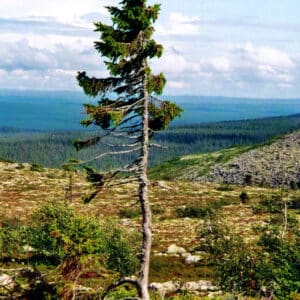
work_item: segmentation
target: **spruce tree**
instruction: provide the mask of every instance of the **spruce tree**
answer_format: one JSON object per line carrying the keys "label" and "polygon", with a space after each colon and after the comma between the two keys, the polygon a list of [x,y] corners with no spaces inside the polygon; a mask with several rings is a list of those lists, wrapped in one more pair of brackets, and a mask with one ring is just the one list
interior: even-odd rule
{"label": "spruce tree", "polygon": [[[111,171],[100,173],[90,168],[86,168],[89,180],[93,182],[95,190],[85,201],[91,201],[103,187],[108,186],[112,179],[118,174],[134,173],[138,184],[138,198],[142,213],[142,240],[140,266],[140,270],[136,279],[124,278],[111,286],[113,288],[126,282],[131,283],[137,288],[139,299],[149,300],[148,284],[151,244],[151,211],[148,198],[148,185],[147,172],[149,148],[156,145],[151,143],[152,136],[158,131],[167,127],[176,116],[180,115],[181,109],[175,104],[168,101],[161,101],[155,96],[162,93],[166,80],[163,74],[153,75],[149,65],[149,60],[162,55],[163,47],[152,38],[154,31],[153,23],[157,20],[160,8],[159,3],[149,7],[146,0],[122,0],[117,8],[112,6],[107,7],[111,17],[112,24],[108,25],[100,22],[95,23],[96,31],[100,33],[100,40],[94,43],[95,49],[100,53],[111,76],[104,78],[89,77],[85,72],[78,72],[77,79],[79,84],[87,95],[99,98],[98,105],[84,104],[88,118],[81,123],[86,127],[94,125],[100,127],[99,135],[83,141],[75,141],[74,145],[79,150],[103,142],[104,138],[109,136],[111,151],[101,153],[93,159],[99,159],[109,155],[118,155],[130,153],[136,153],[136,158],[130,164]],[[117,140],[115,144],[111,142],[113,138]],[[118,183],[125,179],[123,175]]]}

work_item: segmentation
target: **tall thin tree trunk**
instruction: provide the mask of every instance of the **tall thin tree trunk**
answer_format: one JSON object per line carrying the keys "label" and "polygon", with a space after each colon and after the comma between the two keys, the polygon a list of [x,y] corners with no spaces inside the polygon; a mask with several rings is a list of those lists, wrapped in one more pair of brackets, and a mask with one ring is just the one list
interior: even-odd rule
{"label": "tall thin tree trunk", "polygon": [[281,239],[284,239],[286,231],[287,231],[288,223],[288,207],[287,202],[286,200],[282,200],[284,205],[283,212],[283,226],[281,234]]}
{"label": "tall thin tree trunk", "polygon": [[149,276],[150,256],[152,240],[151,223],[151,211],[148,196],[148,185],[147,170],[148,166],[149,144],[149,123],[148,104],[147,81],[146,77],[144,85],[144,97],[142,122],[143,124],[143,132],[142,134],[143,138],[142,142],[141,163],[141,170],[139,180],[139,200],[141,205],[142,213],[142,233],[143,237],[142,244],[141,268],[139,274],[139,282],[140,286],[139,297],[144,300],[149,300],[150,298],[148,288],[149,282]]}

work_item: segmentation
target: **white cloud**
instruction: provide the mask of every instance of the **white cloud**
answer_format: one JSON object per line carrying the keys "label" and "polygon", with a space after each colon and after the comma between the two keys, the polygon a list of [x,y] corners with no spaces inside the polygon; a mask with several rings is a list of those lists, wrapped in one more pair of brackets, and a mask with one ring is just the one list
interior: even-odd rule
{"label": "white cloud", "polygon": [[200,24],[199,26],[200,21],[199,17],[189,17],[177,12],[172,12],[174,13],[170,13],[168,23],[165,25],[158,25],[156,30],[157,34],[162,35],[176,35],[191,36],[199,34],[200,30]]}
{"label": "white cloud", "polygon": [[8,71],[13,70],[44,69],[50,68],[55,62],[53,60],[53,56],[51,52],[47,50],[42,50],[31,47],[26,39],[22,39],[15,43],[0,43],[0,53],[1,59],[0,64],[0,68],[8,70]]}
{"label": "white cloud", "polygon": [[[107,13],[104,7],[105,3],[107,5],[109,1],[89,0],[82,1],[66,0],[63,1],[59,0],[53,0],[49,1],[43,0],[38,1],[34,0],[1,0],[1,11],[0,16],[8,18],[22,18],[35,17],[40,18],[47,17],[51,16],[58,20],[62,22],[73,23],[74,20],[78,20],[80,16],[93,12],[97,9],[97,11],[105,15]],[[110,1],[112,4],[117,1]]]}
{"label": "white cloud", "polygon": [[54,44],[48,48],[38,48],[26,39],[21,39],[8,43],[0,42],[0,54],[1,58],[0,63],[0,68],[10,71],[18,69],[27,70],[56,70],[54,69],[74,70],[95,69],[100,70],[105,68],[101,62],[99,56],[93,48],[92,43],[89,45],[81,44],[79,40],[74,39],[64,44]]}
{"label": "white cloud", "polygon": [[29,89],[42,89],[49,90],[54,89],[69,90],[67,89],[73,90],[77,86],[75,77],[73,73],[63,72],[55,70],[27,70],[15,69],[17,70],[9,71],[1,70],[0,73],[4,74],[0,78],[0,88],[6,88]]}
{"label": "white cloud", "polygon": [[250,60],[260,65],[271,66],[275,67],[276,68],[287,70],[291,69],[295,66],[293,62],[287,54],[280,50],[269,47],[255,47],[251,44],[249,43],[247,44],[241,48],[242,53],[245,58],[246,59]]}
{"label": "white cloud", "polygon": [[167,81],[167,88],[176,89],[185,90],[190,87],[190,84],[186,83],[188,82],[182,81],[178,81],[170,80],[172,81]]}
{"label": "white cloud", "polygon": [[163,71],[167,73],[175,73],[177,74],[185,72],[188,69],[189,65],[186,60],[182,55],[170,54],[165,54],[159,61],[159,66],[162,70]]}
{"label": "white cloud", "polygon": [[228,58],[224,57],[216,57],[212,59],[211,58],[211,63],[213,67],[216,71],[224,72],[228,72],[230,69],[230,62]]}
{"label": "white cloud", "polygon": [[[262,93],[276,96],[280,89],[290,90],[299,95],[300,69],[300,54],[296,36],[293,45],[281,47],[280,40],[273,43],[275,36],[268,39],[258,36],[258,41],[251,30],[251,24],[245,30],[242,37],[240,28],[235,27],[235,31],[231,31],[231,26],[210,26],[209,21],[213,16],[197,17],[198,11],[191,6],[191,10],[186,9],[180,10],[179,2],[174,0],[165,0],[165,6],[159,19],[155,25],[156,31],[155,39],[165,46],[166,52],[162,57],[151,64],[154,72],[165,72],[168,81],[166,93],[231,94],[253,95]],[[17,85],[29,88],[43,88],[72,89],[76,88],[75,74],[77,70],[86,70],[90,76],[107,76],[107,72],[100,56],[93,48],[93,43],[100,35],[93,32],[93,21],[100,20],[109,22],[108,12],[103,6],[119,4],[120,0],[50,0],[1,0],[0,23],[0,87]],[[149,0],[153,4],[156,0]],[[262,40],[265,44],[261,45]]]}
{"label": "white cloud", "polygon": [[235,61],[235,69],[237,72],[237,77],[241,73],[245,76],[244,79],[251,81],[251,80],[267,84],[277,84],[289,83],[294,80],[294,75],[295,63],[288,54],[282,51],[275,48],[267,47],[256,47],[249,43],[241,47],[238,47],[233,50],[233,58]]}

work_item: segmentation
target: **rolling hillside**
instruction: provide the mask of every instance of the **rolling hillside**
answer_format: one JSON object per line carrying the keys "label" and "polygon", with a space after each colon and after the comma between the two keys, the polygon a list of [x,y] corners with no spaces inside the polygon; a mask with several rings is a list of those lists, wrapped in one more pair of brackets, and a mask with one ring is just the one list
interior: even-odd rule
{"label": "rolling hillside", "polygon": [[274,187],[280,187],[283,185],[295,188],[300,184],[300,166],[299,162],[300,152],[300,132],[298,131],[261,146],[231,148],[208,154],[188,155],[175,160],[166,162],[152,169],[150,173],[153,179],[154,178],[198,181],[203,182],[211,182],[242,185],[247,184]]}
{"label": "rolling hillside", "polygon": [[[164,288],[165,299],[202,299],[229,299],[226,294],[220,298],[213,298],[223,293],[218,290],[212,284],[217,278],[215,271],[216,265],[211,263],[212,255],[207,249],[199,248],[204,243],[200,233],[207,229],[208,216],[217,222],[221,222],[230,228],[233,235],[242,237],[245,243],[255,246],[258,237],[257,229],[266,225],[271,216],[281,219],[281,208],[273,214],[273,203],[270,211],[269,204],[274,202],[274,208],[278,207],[277,201],[281,196],[281,190],[250,186],[245,187],[235,186],[225,186],[221,184],[183,181],[151,181],[149,195],[153,216],[153,243],[150,276],[150,282]],[[0,290],[1,299],[16,299],[20,292],[30,290],[30,283],[21,273],[15,274],[13,270],[22,270],[30,263],[34,263],[34,270],[54,286],[54,283],[60,285],[61,279],[58,266],[54,264],[46,265],[41,261],[35,261],[35,256],[29,257],[27,239],[18,239],[25,228],[30,228],[34,212],[43,205],[50,203],[57,205],[71,206],[79,214],[86,218],[95,217],[100,225],[115,220],[120,228],[137,235],[140,228],[140,211],[136,201],[137,184],[115,185],[105,189],[88,205],[83,204],[82,198],[89,190],[89,186],[81,172],[74,172],[70,183],[70,173],[62,170],[44,168],[34,165],[0,161],[0,234],[0,246],[13,245],[11,252],[2,252],[0,263],[2,277],[10,273],[22,284],[18,290],[13,292],[13,297],[5,298],[11,290]],[[204,174],[217,161],[228,161],[233,157],[241,157],[249,152],[247,148],[225,150],[217,153],[186,157],[179,161],[180,166],[169,165],[169,172],[183,176],[184,171],[190,168],[190,173],[200,167],[193,165],[196,161],[202,165]],[[103,276],[93,270],[93,265],[86,264],[83,270],[84,274],[77,283],[79,287],[84,287],[83,292],[90,293],[114,279],[113,275]],[[299,219],[299,208],[300,190],[289,190],[287,195],[293,206],[288,210],[295,225]],[[186,290],[177,298],[172,298],[179,287],[188,287],[192,294],[186,295]],[[240,198],[243,193],[248,195],[248,199],[244,204]],[[93,299],[84,294],[85,299]],[[204,288],[203,284],[214,289]],[[8,235],[11,231],[15,235]],[[198,285],[198,288],[190,289]],[[117,296],[113,299],[121,299]]]}

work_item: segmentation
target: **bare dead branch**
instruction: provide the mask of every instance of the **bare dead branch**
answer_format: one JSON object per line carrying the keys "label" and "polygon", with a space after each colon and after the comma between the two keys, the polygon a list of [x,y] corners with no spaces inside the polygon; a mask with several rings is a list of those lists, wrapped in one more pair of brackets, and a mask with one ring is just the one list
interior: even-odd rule
{"label": "bare dead branch", "polygon": [[90,162],[92,162],[106,156],[111,156],[116,155],[127,154],[135,152],[141,150],[141,147],[135,147],[137,148],[126,150],[120,151],[116,151],[106,152],[92,158],[88,160],[83,161],[76,163],[73,164],[75,165],[82,165],[86,164]]}
{"label": "bare dead branch", "polygon": [[128,135],[128,132],[114,132],[116,133],[112,133],[111,136],[116,137],[120,137],[130,139],[139,139],[143,136],[139,135],[131,135],[133,136]]}
{"label": "bare dead branch", "polygon": [[149,147],[153,147],[157,148],[166,149],[164,150],[168,149],[168,147],[160,145],[160,144],[151,143],[150,145],[149,143]]}
{"label": "bare dead branch", "polygon": [[138,183],[138,178],[136,177],[131,177],[131,179],[123,180],[118,180],[117,182],[111,183],[111,182],[106,185],[105,187],[111,187],[123,185],[131,183]]}
{"label": "bare dead branch", "polygon": [[110,147],[125,148],[135,147],[139,145],[140,143],[138,142],[134,142],[136,143],[128,144],[114,144],[106,143],[104,144]]}

